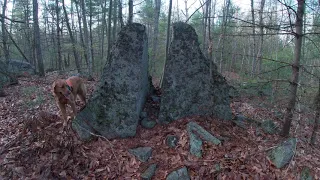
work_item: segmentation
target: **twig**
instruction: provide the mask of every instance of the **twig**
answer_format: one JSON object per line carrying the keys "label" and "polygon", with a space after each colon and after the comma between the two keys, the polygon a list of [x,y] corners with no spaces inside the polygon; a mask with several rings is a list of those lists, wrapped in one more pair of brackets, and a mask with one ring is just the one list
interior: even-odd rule
{"label": "twig", "polygon": [[74,121],[74,123],[78,125],[78,127],[79,127],[87,132],[93,136],[101,138],[105,140],[109,143],[111,150],[111,151],[115,158],[118,163],[118,168],[120,174],[121,171],[120,163],[116,155],[115,154],[112,143],[111,144],[110,140],[105,137],[94,133],[81,126],[79,123]]}

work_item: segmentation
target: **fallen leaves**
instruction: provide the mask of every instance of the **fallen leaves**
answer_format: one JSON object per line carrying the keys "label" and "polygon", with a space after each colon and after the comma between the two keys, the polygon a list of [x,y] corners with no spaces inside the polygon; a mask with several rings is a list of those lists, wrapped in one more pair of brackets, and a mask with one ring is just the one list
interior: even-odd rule
{"label": "fallen leaves", "polygon": [[[216,119],[196,117],[190,117],[176,121],[168,125],[157,125],[152,129],[144,129],[139,126],[135,137],[126,139],[116,139],[109,142],[102,138],[98,138],[90,142],[82,142],[78,140],[72,129],[63,129],[61,118],[57,115],[58,109],[53,100],[50,89],[51,83],[57,77],[46,77],[46,80],[35,77],[21,79],[20,85],[6,87],[5,91],[8,96],[0,99],[0,178],[15,179],[31,178],[36,179],[49,179],[53,178],[64,179],[139,179],[142,172],[151,164],[156,163],[158,167],[155,174],[154,179],[165,179],[170,172],[182,166],[187,166],[192,179],[284,179],[297,178],[302,167],[306,166],[311,169],[315,179],[320,178],[320,157],[319,146],[312,147],[308,145],[307,141],[299,141],[297,149],[297,153],[291,165],[281,169],[277,169],[266,159],[266,151],[283,140],[278,135],[267,135],[262,132],[258,134],[255,126],[247,124],[247,129],[242,129],[230,122],[220,121]],[[209,131],[214,133],[222,141],[222,145],[216,146],[204,142],[202,159],[189,154],[189,139],[186,129],[189,121],[194,121]],[[269,110],[260,107],[256,107],[244,98],[242,103],[235,103],[230,106],[249,117],[255,117],[259,120],[266,118],[273,119]],[[129,154],[127,150],[139,146],[149,146],[153,148],[152,156],[148,162],[142,163],[133,156]],[[178,145],[174,148],[170,148],[165,144],[167,135],[174,135],[179,137]],[[93,91],[96,82],[87,81],[88,97]],[[311,128],[302,127],[303,131],[302,135],[296,134],[299,138],[311,134],[307,130]],[[31,102],[32,106],[26,106],[26,100]],[[31,86],[36,87],[25,90],[22,89]],[[38,99],[40,94],[43,99]],[[33,92],[35,88],[37,93]],[[149,108],[153,110],[157,108]]]}

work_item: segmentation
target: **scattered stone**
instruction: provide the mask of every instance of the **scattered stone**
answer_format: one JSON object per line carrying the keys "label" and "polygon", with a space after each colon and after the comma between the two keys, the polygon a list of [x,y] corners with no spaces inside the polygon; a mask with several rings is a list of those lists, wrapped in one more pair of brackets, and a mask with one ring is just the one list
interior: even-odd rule
{"label": "scattered stone", "polygon": [[274,120],[266,120],[262,122],[261,127],[265,133],[272,134],[274,134],[278,132],[278,128],[273,121]]}
{"label": "scattered stone", "polygon": [[291,138],[286,141],[280,144],[279,146],[268,152],[268,157],[273,163],[277,168],[281,168],[288,164],[293,157],[294,153],[295,155],[297,139],[295,138]]}
{"label": "scattered stone", "polygon": [[188,171],[186,167],[182,167],[184,168],[181,168],[177,170],[172,172],[167,176],[166,180],[190,180],[190,175],[189,177]]}
{"label": "scattered stone", "polygon": [[187,125],[187,129],[189,133],[194,133],[199,136],[206,141],[207,141],[215,145],[218,145],[222,142],[217,138],[215,137],[207,131],[202,127],[196,123],[194,122],[189,122]]}
{"label": "scattered stone", "polygon": [[169,147],[174,148],[177,146],[178,141],[178,137],[173,135],[168,135],[166,139],[166,142]]}
{"label": "scattered stone", "polygon": [[148,116],[146,111],[142,111],[140,114],[140,118],[143,119],[148,117]]}
{"label": "scattered stone", "polygon": [[118,38],[113,47],[110,56],[110,62],[105,65],[99,84],[86,106],[76,117],[72,124],[72,126],[82,140],[87,140],[91,138],[91,133],[99,134],[107,138],[123,138],[135,136],[138,123],[139,125],[140,115],[146,101],[150,85],[148,71],[148,44],[146,32],[146,27],[137,23],[132,23],[122,28],[118,35]]}
{"label": "scattered stone", "polygon": [[144,180],[151,180],[151,179],[154,175],[157,168],[157,164],[153,164],[151,165],[141,174],[141,178]]}
{"label": "scattered stone", "polygon": [[235,120],[233,122],[238,126],[244,129],[246,129],[245,123],[246,117],[242,115],[237,115]]}
{"label": "scattered stone", "polygon": [[313,178],[310,171],[309,167],[304,167],[302,170],[301,174],[300,175],[300,180],[313,180]]}
{"label": "scattered stone", "polygon": [[202,141],[200,138],[200,137],[206,141],[207,141],[215,145],[217,145],[221,143],[221,141],[217,138],[212,135],[207,131],[200,126],[194,122],[189,122],[187,125],[187,130],[189,135],[190,141],[190,153],[196,156],[197,157],[201,157],[202,155]]}
{"label": "scattered stone", "polygon": [[132,154],[136,156],[141,162],[147,162],[150,157],[151,157],[152,153],[152,148],[150,147],[140,147],[136,148],[127,150]]}
{"label": "scattered stone", "polygon": [[173,24],[173,39],[171,44],[168,58],[165,65],[165,73],[163,79],[162,92],[159,119],[159,123],[169,123],[175,120],[188,116],[194,115],[215,116],[222,119],[230,120],[232,116],[230,105],[229,88],[230,88],[225,79],[217,70],[217,66],[204,56],[199,46],[198,37],[193,27],[183,22],[178,22]]}
{"label": "scattered stone", "polygon": [[202,157],[202,140],[197,136],[193,133],[189,133],[189,135],[190,141],[189,139],[190,146],[190,150],[189,150],[192,155],[194,155],[199,158]]}
{"label": "scattered stone", "polygon": [[156,103],[160,103],[160,97],[155,95],[152,95],[151,97],[152,101]]}
{"label": "scattered stone", "polygon": [[214,166],[215,170],[215,172],[220,172],[221,170],[221,165],[218,163],[217,162]]}
{"label": "scattered stone", "polygon": [[143,119],[142,119],[141,123],[142,127],[149,129],[151,129],[158,123],[156,121],[152,120],[148,119],[150,118],[145,118]]}

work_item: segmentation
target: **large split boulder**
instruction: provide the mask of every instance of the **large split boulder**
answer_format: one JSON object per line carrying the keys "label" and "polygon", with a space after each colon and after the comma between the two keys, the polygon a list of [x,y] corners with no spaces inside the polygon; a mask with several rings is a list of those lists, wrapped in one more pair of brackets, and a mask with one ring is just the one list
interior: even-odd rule
{"label": "large split boulder", "polygon": [[204,56],[200,49],[197,35],[194,29],[190,25],[181,22],[173,23],[173,40],[172,40],[168,58],[166,62],[162,88],[162,94],[159,118],[159,122],[164,123],[168,123],[174,120],[188,116],[194,115],[215,116],[222,119],[231,119],[231,112],[229,94],[229,89],[230,87],[223,76],[217,72],[217,67]]}
{"label": "large split boulder", "polygon": [[31,64],[25,61],[21,60],[10,59],[8,63],[8,70],[9,72],[19,76],[22,75],[22,76],[29,75],[33,75],[37,72],[36,71],[35,67]]}
{"label": "large split boulder", "polygon": [[123,27],[118,36],[118,38],[112,49],[110,57],[111,59],[111,63],[105,66],[98,86],[86,106],[76,117],[72,124],[73,130],[74,128],[82,140],[90,139],[90,132],[102,135],[108,138],[126,137],[135,136],[139,119],[139,115],[143,108],[150,85],[148,78],[148,45],[145,26],[135,23]]}

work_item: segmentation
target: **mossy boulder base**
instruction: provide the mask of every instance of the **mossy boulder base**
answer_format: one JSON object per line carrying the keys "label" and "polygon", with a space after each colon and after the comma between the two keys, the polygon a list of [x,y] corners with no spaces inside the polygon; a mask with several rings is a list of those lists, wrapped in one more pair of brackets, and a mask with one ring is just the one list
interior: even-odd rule
{"label": "mossy boulder base", "polygon": [[122,28],[122,29],[118,35],[118,39],[112,49],[110,57],[110,63],[106,64],[98,86],[86,106],[77,116],[72,125],[73,129],[77,132],[81,139],[85,140],[90,138],[92,133],[99,134],[108,138],[125,137],[135,136],[136,130],[139,119],[139,115],[143,108],[150,85],[148,79],[148,45],[145,26],[137,23],[133,23]]}

